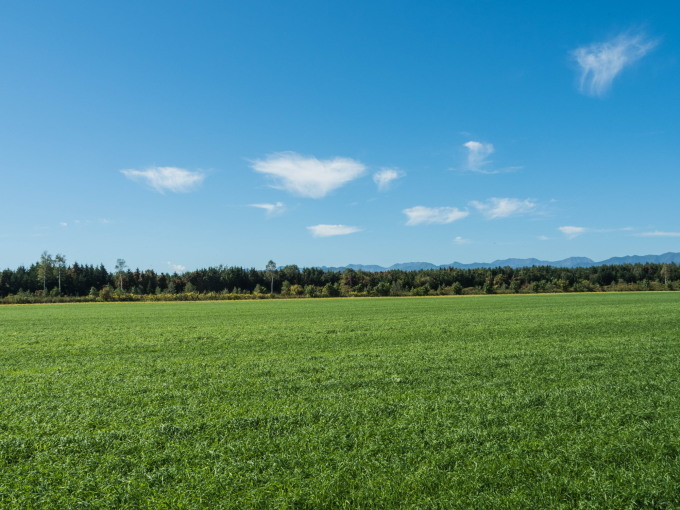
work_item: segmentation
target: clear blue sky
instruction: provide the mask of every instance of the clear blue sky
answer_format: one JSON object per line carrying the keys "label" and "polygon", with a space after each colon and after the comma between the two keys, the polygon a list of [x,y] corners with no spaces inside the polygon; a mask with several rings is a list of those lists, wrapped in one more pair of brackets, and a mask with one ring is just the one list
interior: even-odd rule
{"label": "clear blue sky", "polygon": [[556,260],[576,255],[602,259],[612,256],[680,251],[680,6],[675,2],[569,2],[443,1],[408,2],[393,1],[111,2],[2,2],[0,27],[0,269],[34,262],[43,250],[65,254],[69,262],[112,265],[121,257],[131,266],[161,270],[192,269],[218,264],[263,267],[269,259],[298,266],[363,264],[483,262],[514,256]]}

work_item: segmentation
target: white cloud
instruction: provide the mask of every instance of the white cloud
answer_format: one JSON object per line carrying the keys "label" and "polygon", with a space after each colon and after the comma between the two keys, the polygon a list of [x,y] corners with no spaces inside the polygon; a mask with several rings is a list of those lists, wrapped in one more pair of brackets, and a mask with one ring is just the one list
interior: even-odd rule
{"label": "white cloud", "polygon": [[63,228],[78,228],[89,227],[95,224],[107,225],[113,223],[112,221],[107,219],[91,220],[90,219],[84,220],[75,219],[69,222],[67,221],[62,221],[57,224]]}
{"label": "white cloud", "polygon": [[174,264],[169,261],[166,263],[172,272],[181,273],[185,271],[186,267],[182,265],[176,264]]}
{"label": "white cloud", "polygon": [[584,227],[570,226],[562,226],[557,229],[571,239],[583,234],[589,231],[590,229]]}
{"label": "white cloud", "polygon": [[614,228],[592,228],[572,226],[562,226],[557,229],[570,239],[572,239],[583,234],[588,233],[605,233],[622,232],[634,230],[632,227]]}
{"label": "white cloud", "polygon": [[144,170],[125,169],[120,171],[129,179],[138,182],[143,182],[155,190],[161,193],[168,191],[177,193],[191,191],[201,184],[206,176],[201,172],[191,171],[180,168],[172,167],[151,167]]}
{"label": "white cloud", "polygon": [[550,237],[543,235],[539,235],[537,238],[542,241],[547,241],[551,239]]}
{"label": "white cloud", "polygon": [[329,237],[333,236],[346,235],[358,232],[363,230],[358,227],[342,225],[341,224],[337,225],[319,224],[320,225],[311,226],[307,227],[314,237]]}
{"label": "white cloud", "polygon": [[467,211],[463,211],[453,207],[437,207],[433,208],[422,206],[417,206],[401,211],[409,217],[405,225],[412,226],[426,224],[447,224],[466,217],[470,213]]}
{"label": "white cloud", "polygon": [[462,144],[468,151],[465,169],[474,172],[484,174],[494,174],[510,172],[523,168],[519,166],[506,167],[499,169],[490,168],[491,161],[487,158],[496,151],[491,143],[485,143],[472,140]]}
{"label": "white cloud", "polygon": [[467,169],[471,171],[486,173],[484,168],[489,164],[488,158],[495,150],[491,143],[484,143],[476,141],[469,141],[462,145],[468,149],[467,164]]}
{"label": "white cloud", "polygon": [[332,191],[361,176],[365,170],[365,166],[361,163],[352,159],[338,157],[326,160],[303,156],[294,152],[285,152],[269,155],[266,159],[253,161],[251,167],[256,171],[267,175],[274,179],[274,188],[282,189],[297,195],[312,198],[322,198]]}
{"label": "white cloud", "polygon": [[267,203],[251,204],[248,206],[262,209],[266,211],[267,215],[271,217],[281,215],[285,210],[285,204],[281,202],[274,203]]}
{"label": "white cloud", "polygon": [[386,191],[390,186],[392,182],[402,177],[403,177],[404,173],[396,169],[387,168],[383,168],[377,172],[373,175],[373,179],[379,191]]}
{"label": "white cloud", "polygon": [[466,238],[460,237],[462,236],[458,236],[454,238],[454,243],[460,245],[467,244],[471,243],[471,240]]}
{"label": "white cloud", "polygon": [[680,237],[680,232],[655,231],[651,232],[646,232],[639,234],[640,236],[647,237]]}
{"label": "white cloud", "polygon": [[572,55],[580,67],[581,74],[580,81],[580,89],[582,93],[593,96],[600,96],[607,92],[616,76],[625,68],[643,57],[657,45],[657,41],[648,39],[643,33],[634,34],[627,31],[608,41],[595,43],[572,50]]}
{"label": "white cloud", "polygon": [[483,202],[477,201],[471,201],[469,204],[477,209],[488,219],[497,219],[526,214],[534,211],[537,205],[536,202],[529,199],[522,200],[515,198],[499,198],[493,197]]}

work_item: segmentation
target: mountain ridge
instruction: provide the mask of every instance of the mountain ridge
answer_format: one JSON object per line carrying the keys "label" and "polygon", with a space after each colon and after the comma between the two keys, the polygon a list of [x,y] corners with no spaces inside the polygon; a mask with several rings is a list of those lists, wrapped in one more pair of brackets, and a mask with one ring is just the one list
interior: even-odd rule
{"label": "mountain ridge", "polygon": [[436,265],[428,262],[413,262],[399,263],[386,267],[375,265],[351,264],[339,267],[319,266],[323,271],[341,272],[347,269],[360,270],[367,272],[383,272],[393,270],[411,271],[445,269],[449,268],[462,269],[470,269],[504,267],[518,268],[536,266],[548,266],[566,268],[589,267],[605,265],[612,265],[646,263],[673,263],[680,264],[680,252],[667,252],[660,255],[633,255],[613,257],[600,261],[595,261],[587,257],[570,257],[557,261],[546,261],[533,258],[515,258],[501,259],[486,263],[477,262],[468,264],[455,261],[449,264]]}

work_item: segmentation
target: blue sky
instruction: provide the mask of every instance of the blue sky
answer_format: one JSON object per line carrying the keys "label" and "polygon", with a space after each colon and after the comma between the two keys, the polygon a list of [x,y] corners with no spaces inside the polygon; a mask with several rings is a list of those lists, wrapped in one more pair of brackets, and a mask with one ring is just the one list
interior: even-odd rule
{"label": "blue sky", "polygon": [[675,2],[412,2],[390,1],[354,2],[84,2],[4,2],[0,19],[0,268],[35,262],[43,251],[66,254],[68,261],[112,266],[123,257],[129,266],[169,271],[223,264],[263,268],[268,260],[301,266],[363,264],[483,262],[516,256],[556,260],[572,256],[605,257],[680,251],[680,122],[680,9]]}

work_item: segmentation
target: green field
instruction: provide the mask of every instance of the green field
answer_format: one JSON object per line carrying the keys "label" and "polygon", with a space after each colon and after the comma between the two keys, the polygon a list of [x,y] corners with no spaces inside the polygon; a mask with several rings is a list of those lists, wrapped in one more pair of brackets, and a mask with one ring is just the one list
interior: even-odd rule
{"label": "green field", "polygon": [[0,508],[410,508],[680,508],[680,293],[611,294],[221,302],[0,306]]}

